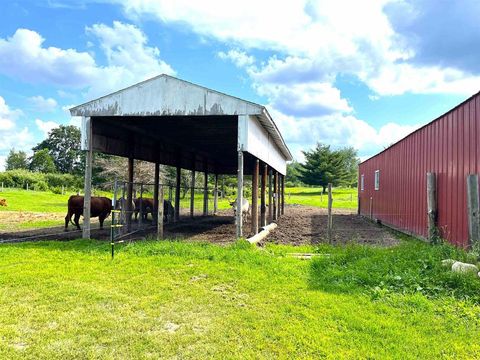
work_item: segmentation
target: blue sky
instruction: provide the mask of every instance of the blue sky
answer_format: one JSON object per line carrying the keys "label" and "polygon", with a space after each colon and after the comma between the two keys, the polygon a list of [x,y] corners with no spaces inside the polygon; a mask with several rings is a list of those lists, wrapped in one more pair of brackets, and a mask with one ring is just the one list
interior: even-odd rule
{"label": "blue sky", "polygon": [[475,1],[465,0],[460,7],[456,1],[422,1],[382,0],[355,2],[339,0],[319,1],[301,0],[290,2],[244,0],[240,2],[206,0],[201,2],[152,0],[40,0],[36,1],[11,1],[2,3],[2,22],[0,26],[0,137],[0,170],[10,148],[28,151],[58,124],[78,124],[78,119],[70,119],[68,108],[159,74],[165,73],[227,93],[266,105],[277,123],[295,157],[302,160],[301,152],[321,142],[335,146],[355,146],[362,159],[370,156],[441,114],[480,90],[480,66],[478,62],[480,5]]}

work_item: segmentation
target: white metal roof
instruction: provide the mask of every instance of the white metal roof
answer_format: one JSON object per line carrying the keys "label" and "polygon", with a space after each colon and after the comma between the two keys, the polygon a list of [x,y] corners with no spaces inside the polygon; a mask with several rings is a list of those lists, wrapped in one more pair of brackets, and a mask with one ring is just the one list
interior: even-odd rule
{"label": "white metal roof", "polygon": [[271,137],[287,161],[294,160],[280,132],[272,118],[264,106],[194,84],[168,75],[163,74],[75,107],[71,108],[70,112],[72,116],[160,116],[231,115],[247,115],[256,116],[261,124]]}

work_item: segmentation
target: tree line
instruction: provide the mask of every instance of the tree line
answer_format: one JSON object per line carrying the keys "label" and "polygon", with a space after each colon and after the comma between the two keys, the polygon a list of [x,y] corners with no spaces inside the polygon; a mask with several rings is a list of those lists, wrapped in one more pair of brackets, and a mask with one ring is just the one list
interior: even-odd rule
{"label": "tree line", "polygon": [[[26,152],[11,149],[6,159],[6,170],[22,169],[45,174],[68,174],[80,178],[84,176],[84,154],[80,149],[80,129],[72,125],[61,125],[50,131],[45,139],[32,148],[34,154],[28,158]],[[302,152],[306,160],[301,163],[294,161],[287,166],[286,186],[299,186],[306,185],[322,187],[325,193],[328,183],[338,186],[352,187],[357,185],[357,170],[359,161],[356,150],[351,147],[332,149],[329,145],[318,143],[315,148]],[[94,186],[101,186],[115,179],[126,180],[127,159],[106,154],[96,153],[92,174],[92,182]],[[151,183],[154,166],[151,162],[135,161],[134,172],[135,181],[145,183]],[[161,179],[163,183],[174,183],[176,176],[175,167],[161,166]],[[190,187],[190,173],[182,170],[181,177],[182,187],[186,188]],[[220,179],[230,187],[236,181],[236,176],[225,176]],[[202,186],[202,176],[197,176],[198,186]]]}

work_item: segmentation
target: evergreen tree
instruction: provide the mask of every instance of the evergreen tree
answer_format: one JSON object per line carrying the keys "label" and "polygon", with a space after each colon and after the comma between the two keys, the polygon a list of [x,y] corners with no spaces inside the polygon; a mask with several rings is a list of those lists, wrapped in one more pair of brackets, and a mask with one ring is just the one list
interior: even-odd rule
{"label": "evergreen tree", "polygon": [[309,151],[303,151],[305,158],[305,162],[300,169],[300,178],[304,184],[321,186],[324,194],[329,183],[335,186],[343,185],[344,186],[350,186],[355,183],[358,161],[356,151],[352,148],[345,148],[337,150],[331,150],[330,146],[318,143],[315,148]]}

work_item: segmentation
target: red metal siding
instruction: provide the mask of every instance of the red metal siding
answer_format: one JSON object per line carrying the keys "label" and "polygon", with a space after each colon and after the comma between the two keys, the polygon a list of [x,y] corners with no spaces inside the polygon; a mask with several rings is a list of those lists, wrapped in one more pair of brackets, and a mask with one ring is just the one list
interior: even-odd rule
{"label": "red metal siding", "polygon": [[[479,173],[480,168],[477,155],[480,139],[480,97],[478,93],[446,114],[408,136],[384,151],[360,164],[359,169],[359,178],[364,175],[364,191],[359,191],[360,211],[361,215],[370,216],[370,201],[372,201],[373,217],[386,224],[422,237],[427,237],[426,172],[437,173],[438,223],[443,237],[452,243],[465,248],[468,244],[468,234],[466,192],[466,178],[468,174]],[[374,191],[375,171],[380,170],[380,189]]]}

